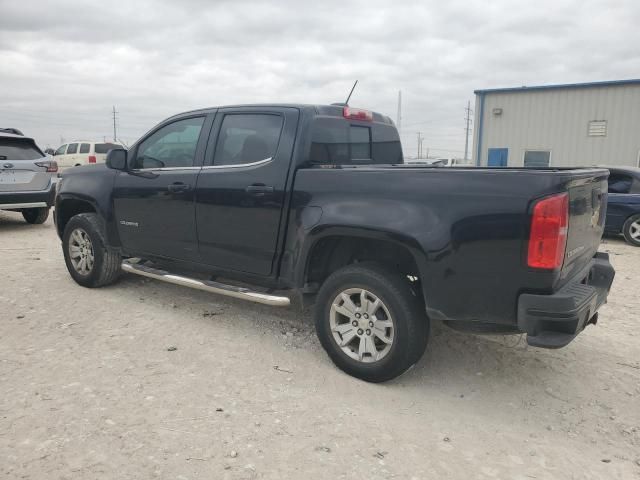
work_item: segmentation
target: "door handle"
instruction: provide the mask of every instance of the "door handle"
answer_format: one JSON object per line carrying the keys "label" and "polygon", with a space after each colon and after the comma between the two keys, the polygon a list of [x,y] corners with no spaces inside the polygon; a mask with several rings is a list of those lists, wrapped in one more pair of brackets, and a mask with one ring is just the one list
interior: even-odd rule
{"label": "door handle", "polygon": [[167,186],[169,192],[174,193],[180,193],[190,191],[192,187],[188,184],[185,184],[181,182],[177,182]]}
{"label": "door handle", "polygon": [[263,196],[267,194],[270,194],[274,192],[274,186],[269,186],[262,184],[254,184],[246,187],[246,192],[258,196]]}

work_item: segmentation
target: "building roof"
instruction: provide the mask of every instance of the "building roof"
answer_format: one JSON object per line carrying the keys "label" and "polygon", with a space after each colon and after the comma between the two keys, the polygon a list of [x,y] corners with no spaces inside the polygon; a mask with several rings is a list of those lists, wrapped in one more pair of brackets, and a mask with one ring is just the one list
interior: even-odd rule
{"label": "building roof", "polygon": [[511,87],[505,88],[479,89],[474,91],[475,94],[500,93],[509,93],[535,91],[562,89],[575,89],[586,88],[631,85],[640,85],[640,79],[627,79],[625,80],[619,80],[607,81],[565,84],[546,85],[534,86]]}

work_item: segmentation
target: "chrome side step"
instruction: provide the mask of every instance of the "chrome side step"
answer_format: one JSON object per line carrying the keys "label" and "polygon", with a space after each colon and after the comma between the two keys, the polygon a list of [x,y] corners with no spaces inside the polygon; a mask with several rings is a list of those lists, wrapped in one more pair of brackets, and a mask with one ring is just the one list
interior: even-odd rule
{"label": "chrome side step", "polygon": [[163,270],[157,269],[126,260],[121,263],[122,271],[155,279],[174,284],[241,299],[272,306],[290,306],[290,298],[283,296],[278,296],[252,291],[246,288],[223,284],[218,282],[199,280],[179,275],[175,275]]}

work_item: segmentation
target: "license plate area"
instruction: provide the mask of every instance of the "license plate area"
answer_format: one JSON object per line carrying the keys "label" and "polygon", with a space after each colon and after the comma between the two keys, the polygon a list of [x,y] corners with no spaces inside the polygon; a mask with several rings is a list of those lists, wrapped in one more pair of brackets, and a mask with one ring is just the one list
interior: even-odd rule
{"label": "license plate area", "polygon": [[0,184],[21,184],[30,183],[33,178],[34,174],[35,173],[27,171],[5,170],[0,170]]}

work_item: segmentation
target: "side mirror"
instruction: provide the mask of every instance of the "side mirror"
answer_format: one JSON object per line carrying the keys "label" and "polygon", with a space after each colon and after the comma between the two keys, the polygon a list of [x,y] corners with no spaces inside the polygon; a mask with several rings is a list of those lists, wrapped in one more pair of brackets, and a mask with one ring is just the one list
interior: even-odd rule
{"label": "side mirror", "polygon": [[127,170],[127,150],[123,148],[115,148],[108,151],[106,158],[106,167],[117,170]]}

